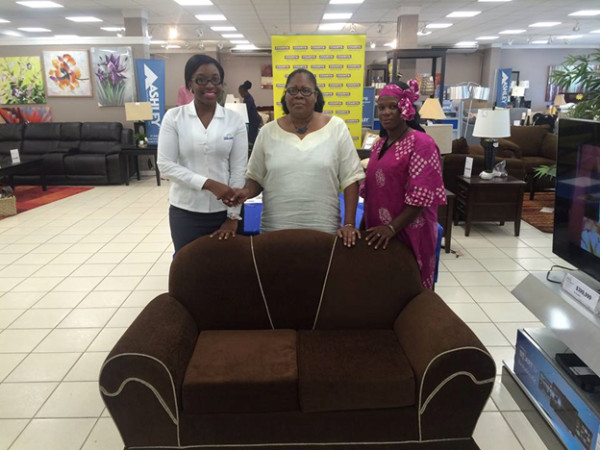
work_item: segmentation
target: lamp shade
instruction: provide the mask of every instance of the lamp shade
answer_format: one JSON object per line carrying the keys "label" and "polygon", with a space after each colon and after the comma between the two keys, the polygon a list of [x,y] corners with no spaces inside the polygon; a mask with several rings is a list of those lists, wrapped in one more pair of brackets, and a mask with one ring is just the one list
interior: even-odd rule
{"label": "lamp shade", "polygon": [[495,138],[510,137],[510,113],[508,109],[478,109],[473,132],[473,136],[485,138]]}
{"label": "lamp shade", "polygon": [[525,95],[525,89],[527,89],[523,86],[514,86],[511,91],[511,96],[516,97],[524,97]]}
{"label": "lamp shade", "polygon": [[440,104],[439,100],[434,98],[427,98],[419,111],[420,118],[436,120],[446,119],[446,115],[444,113]]}
{"label": "lamp shade", "polygon": [[562,106],[566,104],[565,95],[563,94],[557,94],[554,99],[554,106]]}
{"label": "lamp shade", "polygon": [[232,110],[239,114],[241,116],[245,123],[249,123],[249,121],[246,104],[242,103],[225,103],[224,107],[227,109]]}
{"label": "lamp shade", "polygon": [[451,100],[461,100],[470,98],[470,90],[469,86],[465,85],[461,85],[457,86],[451,86],[446,89],[447,97]]}
{"label": "lamp shade", "polygon": [[153,118],[152,111],[151,102],[130,102],[125,104],[125,113],[127,121],[139,121],[150,120]]}

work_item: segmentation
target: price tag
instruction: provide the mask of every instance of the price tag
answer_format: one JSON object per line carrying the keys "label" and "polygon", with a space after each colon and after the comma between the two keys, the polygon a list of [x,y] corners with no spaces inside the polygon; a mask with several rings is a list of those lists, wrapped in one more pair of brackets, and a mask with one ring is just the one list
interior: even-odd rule
{"label": "price tag", "polygon": [[465,164],[464,171],[463,175],[468,178],[470,178],[472,173],[473,162],[473,158],[471,157],[466,157],[465,160]]}
{"label": "price tag", "polygon": [[600,314],[600,294],[596,291],[569,273],[565,275],[562,284],[562,289],[573,297],[591,311],[596,314]]}
{"label": "price tag", "polygon": [[13,164],[20,163],[20,157],[19,150],[17,149],[11,149],[10,151],[11,159]]}

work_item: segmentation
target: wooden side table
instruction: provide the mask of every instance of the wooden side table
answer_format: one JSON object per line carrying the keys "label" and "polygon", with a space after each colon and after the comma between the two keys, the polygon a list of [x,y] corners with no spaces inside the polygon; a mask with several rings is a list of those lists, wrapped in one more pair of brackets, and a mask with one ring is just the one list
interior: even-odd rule
{"label": "wooden side table", "polygon": [[140,180],[140,172],[139,168],[138,157],[143,155],[154,156],[154,165],[157,183],[157,187],[161,185],[160,176],[160,172],[157,163],[157,146],[138,147],[134,145],[125,145],[121,147],[121,153],[120,151],[122,167],[125,166],[125,177],[124,181],[126,185],[129,185],[129,163],[130,157],[134,157],[135,168],[136,168],[137,179]]}
{"label": "wooden side table", "polygon": [[456,206],[458,215],[465,218],[465,236],[469,236],[472,221],[499,221],[501,226],[506,221],[514,221],[514,235],[519,237],[522,210],[523,196],[526,183],[514,177],[500,178],[495,178],[491,180],[483,180],[477,177],[469,178],[460,175],[458,179]]}

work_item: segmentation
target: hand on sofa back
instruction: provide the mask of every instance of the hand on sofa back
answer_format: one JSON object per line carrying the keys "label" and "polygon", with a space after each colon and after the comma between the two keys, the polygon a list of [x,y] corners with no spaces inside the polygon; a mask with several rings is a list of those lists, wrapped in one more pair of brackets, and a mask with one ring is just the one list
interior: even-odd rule
{"label": "hand on sofa back", "polygon": [[316,321],[316,329],[391,328],[395,319],[404,306],[422,290],[418,268],[412,252],[397,240],[384,251],[374,251],[362,238],[354,248],[344,248],[341,240],[330,234],[308,230],[286,230],[262,234],[254,237],[238,236],[225,242],[205,237],[198,239],[181,250],[172,263],[169,280],[169,293],[187,307],[201,329],[262,329],[277,328],[312,329]]}

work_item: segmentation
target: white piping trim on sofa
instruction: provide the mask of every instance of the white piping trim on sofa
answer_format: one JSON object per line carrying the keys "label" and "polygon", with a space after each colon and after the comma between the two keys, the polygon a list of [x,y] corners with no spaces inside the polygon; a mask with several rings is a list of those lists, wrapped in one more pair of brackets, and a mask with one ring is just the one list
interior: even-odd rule
{"label": "white piping trim on sofa", "polygon": [[419,412],[420,415],[424,413],[429,403],[442,388],[449,382],[455,378],[459,376],[466,376],[471,379],[474,384],[481,385],[494,382],[495,378],[478,381],[472,373],[464,371],[460,371],[462,372],[457,372],[443,380],[431,393],[425,401],[422,406]]}
{"label": "white piping trim on sofa", "polygon": [[313,324],[312,330],[315,330],[317,323],[321,307],[324,294],[326,287],[331,266],[338,237],[335,235],[334,239],[326,272],[319,301],[319,302],[315,317]]}
{"label": "white piping trim on sofa", "polygon": [[[168,368],[162,361],[155,357],[150,355],[138,353],[124,353],[116,355],[105,361],[101,368],[100,375],[104,369],[109,363],[118,358],[128,356],[133,356],[144,357],[160,364],[165,369],[170,381],[173,393],[173,398],[175,406],[175,413],[173,414],[164,400],[158,393],[157,389],[149,383],[145,382],[149,387],[152,386],[152,390],[158,398],[160,403],[171,418],[175,417],[174,423],[176,427],[177,435],[177,443],[179,447],[181,445],[180,436],[178,403],[174,381]],[[105,388],[100,385],[101,394],[103,390],[107,392]],[[129,379],[126,379],[124,383],[120,387],[124,386]],[[120,390],[118,390],[119,394]]]}
{"label": "white piping trim on sofa", "polygon": [[270,313],[267,301],[263,288],[260,275],[255,256],[255,252],[253,244],[253,237],[251,234],[250,238],[251,252],[254,265],[261,294],[263,299],[267,315],[272,329],[275,329]]}
{"label": "white piping trim on sofa", "polygon": [[[478,347],[470,346],[460,347],[448,350],[441,353],[432,358],[429,362],[423,374],[419,389],[419,400],[418,421],[419,441],[423,441],[422,437],[422,433],[421,412],[423,403],[422,401],[423,389],[423,385],[426,378],[427,373],[429,369],[435,360],[447,354],[458,351],[465,350],[475,350],[481,352],[490,358],[495,367],[495,362],[489,353],[485,351]],[[438,389],[437,387],[433,390],[435,391]],[[445,379],[442,383],[446,383]]]}
{"label": "white piping trim on sofa", "polygon": [[265,443],[243,444],[201,444],[181,446],[136,446],[126,447],[129,449],[178,449],[182,450],[187,449],[210,448],[241,448],[264,447],[303,446],[304,447],[317,446],[330,446],[367,445],[371,446],[376,445],[413,445],[426,444],[440,442],[458,442],[470,440],[472,438],[448,438],[446,439],[395,441],[369,442],[324,442],[302,443],[293,442],[283,443]]}

